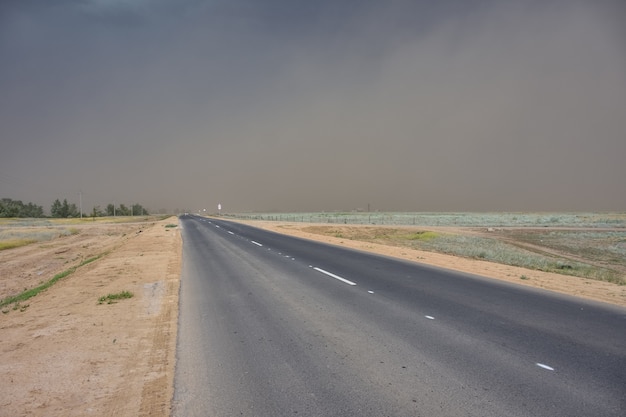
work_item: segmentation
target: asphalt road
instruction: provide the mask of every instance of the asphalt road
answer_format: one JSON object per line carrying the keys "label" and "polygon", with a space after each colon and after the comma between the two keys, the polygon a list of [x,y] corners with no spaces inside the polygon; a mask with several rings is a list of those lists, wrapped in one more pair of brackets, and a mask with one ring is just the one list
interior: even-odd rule
{"label": "asphalt road", "polygon": [[280,235],[236,223],[182,215],[183,261],[173,416],[211,416],[626,416],[626,310],[511,284]]}

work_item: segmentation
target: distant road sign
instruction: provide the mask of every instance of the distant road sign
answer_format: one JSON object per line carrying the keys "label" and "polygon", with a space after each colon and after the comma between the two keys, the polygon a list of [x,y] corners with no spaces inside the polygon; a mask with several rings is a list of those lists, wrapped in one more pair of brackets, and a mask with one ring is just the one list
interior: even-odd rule
{"label": "distant road sign", "polygon": [[221,204],[218,204],[218,210],[221,210],[222,207]]}

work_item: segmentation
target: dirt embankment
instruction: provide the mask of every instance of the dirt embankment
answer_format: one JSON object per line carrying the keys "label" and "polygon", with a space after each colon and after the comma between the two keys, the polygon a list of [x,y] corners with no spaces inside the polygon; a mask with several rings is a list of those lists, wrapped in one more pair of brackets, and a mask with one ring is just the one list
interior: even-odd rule
{"label": "dirt embankment", "polygon": [[[175,356],[177,306],[182,242],[177,228],[165,228],[169,220],[148,223],[82,225],[78,234],[55,239],[49,242],[4,251],[0,255],[0,285],[2,298],[18,289],[30,288],[89,257],[108,253],[96,261],[83,266],[47,290],[20,304],[20,308],[4,307],[0,320],[0,374],[3,378],[0,393],[0,416],[86,416],[90,415],[151,416],[169,416]],[[132,298],[98,304],[99,297],[130,291]]]}

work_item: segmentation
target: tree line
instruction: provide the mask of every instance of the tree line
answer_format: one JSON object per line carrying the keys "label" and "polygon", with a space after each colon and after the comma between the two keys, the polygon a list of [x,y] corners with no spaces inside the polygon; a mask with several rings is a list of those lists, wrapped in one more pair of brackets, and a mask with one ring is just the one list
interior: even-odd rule
{"label": "tree line", "polygon": [[[80,209],[73,203],[68,203],[66,198],[61,202],[58,198],[53,202],[50,208],[50,214],[48,217],[44,212],[43,206],[37,205],[30,202],[26,204],[19,200],[13,200],[9,198],[2,198],[0,201],[0,217],[33,218],[41,218],[45,217],[62,218],[81,217]],[[128,207],[123,204],[116,206],[113,204],[108,204],[104,210],[97,206],[93,207],[92,211],[87,213],[83,211],[82,216],[87,217],[118,216],[145,215],[149,215],[149,212],[140,204],[134,204]]]}

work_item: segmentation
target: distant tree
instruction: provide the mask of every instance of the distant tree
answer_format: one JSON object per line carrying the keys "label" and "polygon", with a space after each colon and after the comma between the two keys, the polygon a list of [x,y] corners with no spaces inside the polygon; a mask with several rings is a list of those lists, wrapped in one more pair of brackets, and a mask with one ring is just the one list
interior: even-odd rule
{"label": "distant tree", "polygon": [[44,217],[43,207],[29,202],[28,204],[22,206],[19,217],[28,217],[37,218]]}
{"label": "distant tree", "polygon": [[130,209],[125,206],[124,204],[120,204],[118,214],[122,216],[129,216],[130,214]]}
{"label": "distant tree", "polygon": [[51,213],[51,217],[60,218],[58,217],[63,217],[62,209],[62,205],[58,198],[52,204],[50,211]]}
{"label": "distant tree", "polygon": [[66,218],[69,216],[70,210],[69,204],[67,201],[67,199],[64,199],[61,208],[60,213],[60,217],[62,218]]}
{"label": "distant tree", "polygon": [[135,204],[133,205],[132,206],[132,210],[131,214],[134,215],[147,215],[149,214],[147,210],[144,208],[143,208],[141,204]]}
{"label": "distant tree", "polygon": [[79,211],[76,205],[77,204],[72,203],[70,204],[69,205],[68,210],[67,217],[79,217],[80,215]]}
{"label": "distant tree", "polygon": [[117,208],[112,204],[108,204],[106,207],[105,214],[102,215],[112,216],[116,215],[117,216],[143,215],[148,215],[149,213],[141,204],[135,203],[129,207],[121,203]]}
{"label": "distant tree", "polygon": [[57,198],[53,203],[51,207],[51,216],[57,218],[78,217],[80,213],[75,203],[68,203],[67,199],[64,199],[62,203]]}
{"label": "distant tree", "polygon": [[94,206],[91,213],[92,217],[100,217],[104,216],[104,214],[100,208],[99,206]]}
{"label": "distant tree", "polygon": [[0,201],[0,217],[43,217],[43,207],[36,204],[31,203],[25,204],[20,200],[13,200],[9,198],[2,198]]}
{"label": "distant tree", "polygon": [[0,201],[0,217],[18,217],[20,211],[21,201],[15,201],[9,198],[2,198]]}

